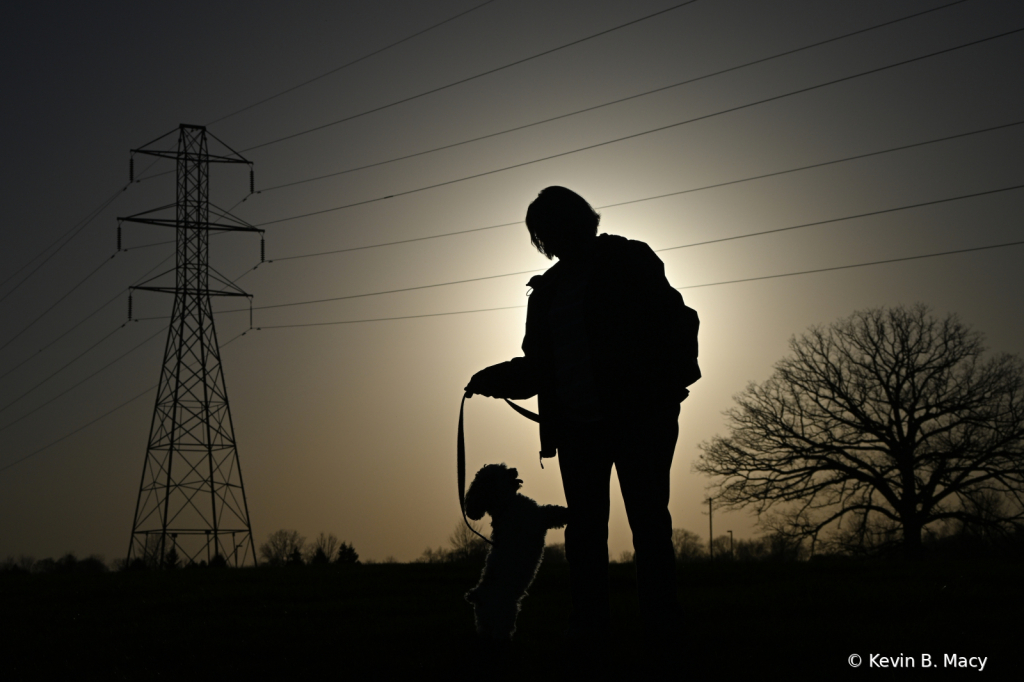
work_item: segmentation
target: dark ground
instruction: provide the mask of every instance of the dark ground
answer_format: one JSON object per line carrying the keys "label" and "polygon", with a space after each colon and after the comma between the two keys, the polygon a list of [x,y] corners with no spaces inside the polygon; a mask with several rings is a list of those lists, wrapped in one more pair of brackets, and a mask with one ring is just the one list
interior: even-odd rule
{"label": "dark ground", "polygon": [[[472,611],[461,595],[476,582],[480,567],[418,564],[380,564],[342,568],[301,567],[48,575],[0,574],[0,679],[32,680],[46,677],[100,679],[264,679],[268,677],[341,679],[354,674],[457,679],[481,678],[572,679],[565,671],[568,571],[564,564],[545,563],[524,604],[511,651],[483,651],[472,636]],[[679,593],[690,620],[690,634],[671,651],[667,680],[790,676],[796,679],[947,677],[976,675],[978,670],[944,668],[945,675],[920,669],[920,654],[928,653],[942,670],[943,654],[989,657],[983,674],[990,678],[1017,679],[1024,660],[1024,583],[1020,564],[992,562],[956,563],[814,562],[781,564],[688,564],[679,569]],[[648,678],[642,662],[648,657],[639,626],[631,564],[614,564],[612,576],[614,643],[599,665],[608,678]],[[870,668],[871,654],[914,656],[917,670]],[[855,652],[864,657],[860,668],[852,669],[846,659]]]}

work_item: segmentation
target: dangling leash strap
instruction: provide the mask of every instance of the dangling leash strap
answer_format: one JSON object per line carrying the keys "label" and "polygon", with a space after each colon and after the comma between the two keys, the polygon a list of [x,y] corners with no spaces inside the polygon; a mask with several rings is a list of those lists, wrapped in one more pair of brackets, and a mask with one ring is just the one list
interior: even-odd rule
{"label": "dangling leash strap", "polygon": [[[465,510],[465,473],[466,463],[464,429],[464,407],[466,399],[474,395],[467,391],[461,400],[458,425],[457,444],[457,472],[460,509],[467,527],[473,532],[489,544],[493,544],[490,540],[474,529],[468,521]],[[538,415],[505,399],[506,403],[521,415],[539,424],[540,419]]]}

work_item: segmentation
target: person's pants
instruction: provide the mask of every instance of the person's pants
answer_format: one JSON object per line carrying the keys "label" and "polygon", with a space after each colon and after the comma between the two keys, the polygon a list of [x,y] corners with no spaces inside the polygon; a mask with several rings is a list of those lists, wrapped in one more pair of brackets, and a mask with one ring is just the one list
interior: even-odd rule
{"label": "person's pants", "polygon": [[676,617],[678,610],[675,597],[675,559],[672,541],[672,523],[669,509],[670,470],[678,433],[678,411],[677,407],[672,414],[643,419],[559,424],[558,454],[564,491],[571,519],[566,529],[566,555],[570,568],[574,628],[582,630],[605,630],[609,616],[608,567],[608,529],[611,468],[615,466],[633,538],[639,602],[645,627],[656,628]]}

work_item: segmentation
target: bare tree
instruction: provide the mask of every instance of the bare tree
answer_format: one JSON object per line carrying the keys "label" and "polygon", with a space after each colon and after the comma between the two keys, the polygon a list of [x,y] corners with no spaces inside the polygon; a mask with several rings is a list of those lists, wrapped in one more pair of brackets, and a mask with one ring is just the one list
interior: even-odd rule
{"label": "bare tree", "polygon": [[269,535],[267,541],[260,546],[259,553],[265,562],[271,565],[284,565],[298,556],[301,563],[301,554],[306,541],[297,531],[281,529]]}
{"label": "bare tree", "polygon": [[672,532],[672,542],[675,550],[676,560],[680,562],[687,562],[707,558],[706,543],[699,535],[686,529],[674,528]]}
{"label": "bare tree", "polygon": [[340,545],[339,539],[333,534],[327,534],[320,532],[311,545],[307,547],[307,562],[311,564],[328,564],[332,561],[336,554]]}
{"label": "bare tree", "polygon": [[936,521],[953,520],[1007,530],[1024,517],[1024,366],[1018,356],[1004,354],[984,362],[981,336],[951,315],[938,321],[923,307],[862,310],[825,328],[816,327],[790,342],[791,354],[776,364],[774,374],[762,384],[751,383],[726,413],[731,434],[703,444],[694,470],[715,477],[715,499],[725,508],[753,508],[773,530],[816,539],[825,529],[835,531],[826,535],[848,546],[898,541],[909,554],[919,553],[923,528]]}
{"label": "bare tree", "polygon": [[[465,523],[459,522],[449,538],[451,548],[450,561],[471,561],[482,560],[488,553],[488,544],[469,529]],[[474,527],[479,533],[480,528]]]}

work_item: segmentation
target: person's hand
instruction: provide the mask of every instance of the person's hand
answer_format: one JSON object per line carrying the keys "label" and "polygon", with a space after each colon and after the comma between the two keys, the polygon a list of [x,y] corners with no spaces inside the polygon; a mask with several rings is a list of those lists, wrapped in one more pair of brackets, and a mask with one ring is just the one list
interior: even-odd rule
{"label": "person's hand", "polygon": [[[488,371],[493,369],[489,367],[474,374],[470,381],[465,388],[468,398],[474,394],[478,394],[487,397],[495,397],[495,388]],[[494,375],[492,371],[490,375]]]}

